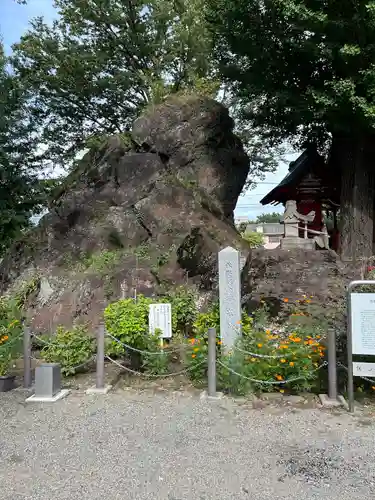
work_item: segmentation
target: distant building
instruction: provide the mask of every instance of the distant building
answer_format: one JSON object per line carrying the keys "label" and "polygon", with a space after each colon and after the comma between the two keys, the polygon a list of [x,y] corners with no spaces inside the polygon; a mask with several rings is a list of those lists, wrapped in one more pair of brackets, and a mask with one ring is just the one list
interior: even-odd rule
{"label": "distant building", "polygon": [[249,217],[247,216],[235,216],[234,221],[235,221],[235,225],[238,225],[242,223],[248,223],[249,221]]}
{"label": "distant building", "polygon": [[[279,247],[281,239],[284,235],[284,224],[280,223],[251,223],[247,225],[245,233],[252,232],[258,232],[263,234],[264,243],[263,244],[264,248],[271,249]],[[282,215],[279,216],[282,217]]]}

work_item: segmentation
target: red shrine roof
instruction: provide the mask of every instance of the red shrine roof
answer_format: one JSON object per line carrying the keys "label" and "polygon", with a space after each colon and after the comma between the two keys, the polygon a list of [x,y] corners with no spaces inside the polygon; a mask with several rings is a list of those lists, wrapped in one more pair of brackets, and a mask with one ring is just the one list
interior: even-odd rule
{"label": "red shrine roof", "polygon": [[304,151],[299,158],[290,164],[288,173],[281,182],[266,195],[260,202],[262,205],[284,203],[290,199],[298,201],[308,199],[321,202],[329,207],[338,206],[340,199],[340,180],[334,174],[333,169],[329,168],[324,159],[313,147]]}

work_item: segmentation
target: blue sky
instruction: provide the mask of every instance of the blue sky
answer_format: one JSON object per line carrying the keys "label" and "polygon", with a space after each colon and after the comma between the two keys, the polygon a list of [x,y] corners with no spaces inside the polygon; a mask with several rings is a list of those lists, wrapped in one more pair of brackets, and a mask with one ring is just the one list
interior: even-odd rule
{"label": "blue sky", "polygon": [[[18,5],[15,0],[0,0],[0,31],[2,35],[6,51],[9,53],[12,44],[18,41],[22,35],[28,28],[29,21],[34,17],[39,16],[43,16],[47,21],[51,21],[56,15],[53,5],[53,0],[29,0],[27,5]],[[235,214],[238,216],[247,215],[251,220],[261,213],[276,211],[282,211],[282,207],[275,209],[275,207],[264,207],[259,203],[260,199],[278,183],[287,174],[287,165],[281,164],[275,174],[268,174],[264,181],[260,182],[256,188],[246,193],[239,198]],[[296,155],[292,155],[288,161],[295,159]]]}

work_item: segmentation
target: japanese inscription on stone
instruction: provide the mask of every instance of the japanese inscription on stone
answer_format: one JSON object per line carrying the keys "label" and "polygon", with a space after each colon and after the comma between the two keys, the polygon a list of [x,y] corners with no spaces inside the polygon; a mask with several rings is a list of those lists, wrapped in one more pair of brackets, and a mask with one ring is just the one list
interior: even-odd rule
{"label": "japanese inscription on stone", "polygon": [[230,349],[233,345],[237,336],[240,334],[241,328],[240,322],[241,318],[240,289],[240,256],[238,251],[230,247],[228,247],[219,252],[219,285],[220,307],[220,333],[222,341],[226,349]]}

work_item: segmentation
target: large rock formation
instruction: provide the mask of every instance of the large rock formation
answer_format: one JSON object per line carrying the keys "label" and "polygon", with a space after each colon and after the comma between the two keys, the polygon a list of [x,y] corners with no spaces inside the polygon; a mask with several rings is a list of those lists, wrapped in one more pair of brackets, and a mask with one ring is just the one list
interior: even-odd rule
{"label": "large rock formation", "polygon": [[101,147],[93,148],[67,178],[54,197],[49,212],[32,231],[13,247],[0,266],[2,292],[22,290],[28,298],[28,314],[35,328],[48,331],[58,324],[70,325],[77,317],[97,325],[107,301],[136,292],[150,295],[164,287],[193,281],[202,288],[209,289],[217,274],[217,252],[226,245],[241,247],[243,243],[233,225],[233,210],[248,174],[248,159],[239,140],[233,133],[233,123],[226,108],[209,98],[183,97],[173,99],[148,111],[135,122],[132,133],[109,138]]}

